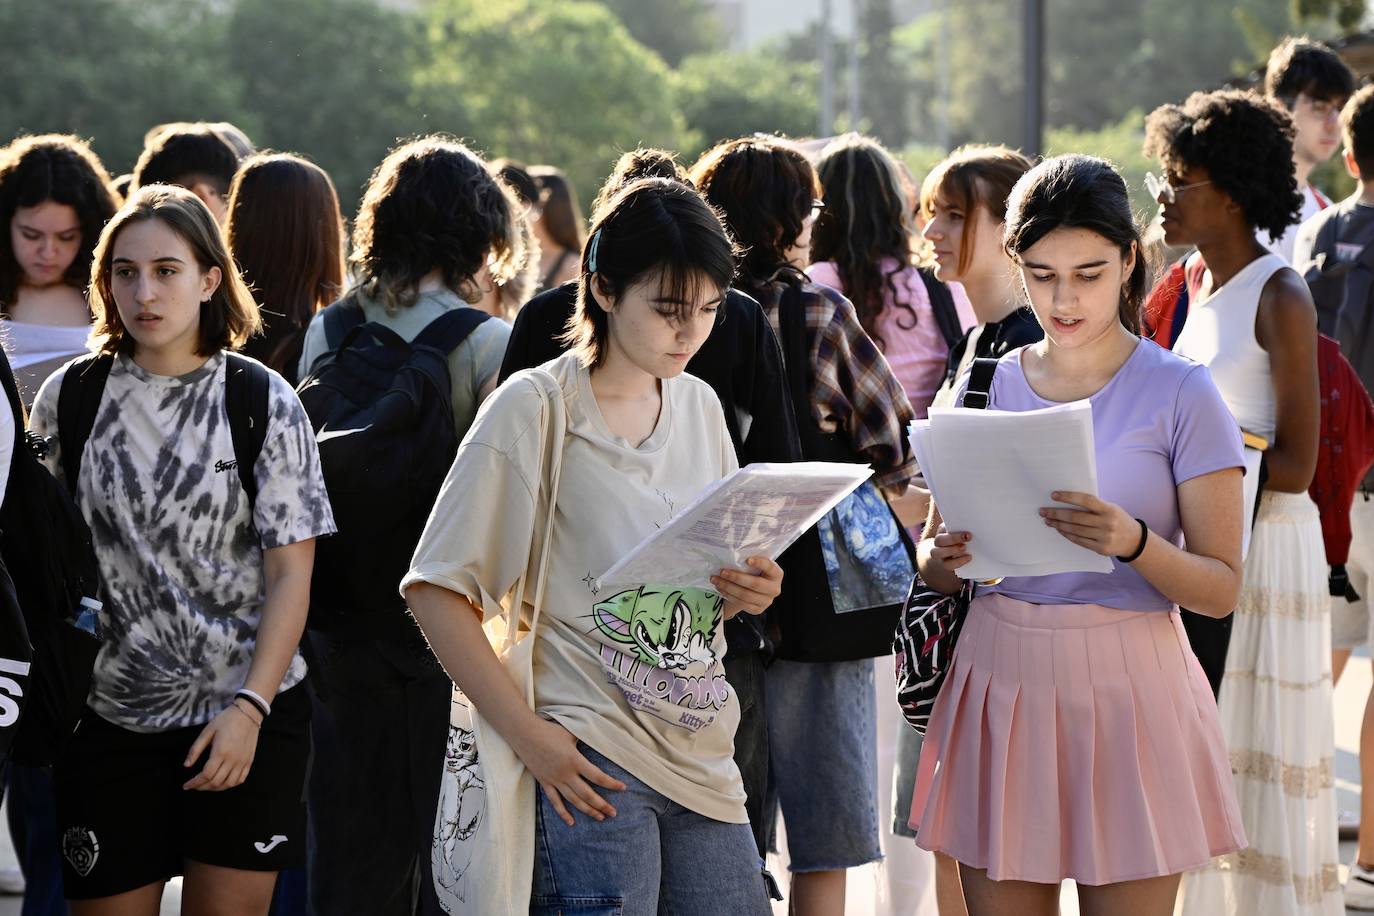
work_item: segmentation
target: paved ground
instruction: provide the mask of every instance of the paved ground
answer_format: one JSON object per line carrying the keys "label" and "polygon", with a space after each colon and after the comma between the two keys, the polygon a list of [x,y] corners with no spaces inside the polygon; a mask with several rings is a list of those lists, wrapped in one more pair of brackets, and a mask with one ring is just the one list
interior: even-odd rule
{"label": "paved ground", "polygon": [[[1360,724],[1365,700],[1374,679],[1367,652],[1352,660],[1335,693],[1336,721],[1336,771],[1339,808],[1358,810],[1359,776],[1357,755]],[[856,870],[851,876],[847,916],[873,916],[877,911],[875,903],[881,874],[878,865]],[[163,901],[162,916],[174,916],[180,909],[180,880],[170,885]],[[0,829],[0,868],[17,864],[7,830]],[[932,906],[913,903],[883,916],[935,916]],[[20,916],[21,902],[19,897],[0,897],[0,916]],[[1077,916],[1078,911],[1071,883],[1065,883],[1062,910],[1065,916]],[[1345,843],[1341,845],[1342,881],[1355,854],[1354,843]],[[776,861],[772,863],[776,875],[785,875],[785,865]],[[785,903],[775,907],[776,916],[786,916]]]}

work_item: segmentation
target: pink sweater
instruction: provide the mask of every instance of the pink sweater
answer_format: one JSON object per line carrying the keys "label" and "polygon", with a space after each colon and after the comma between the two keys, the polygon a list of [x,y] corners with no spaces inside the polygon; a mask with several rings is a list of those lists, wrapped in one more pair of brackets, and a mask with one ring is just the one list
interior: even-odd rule
{"label": "pink sweater", "polygon": [[[883,353],[908,397],[918,418],[926,417],[928,408],[943,378],[948,355],[948,348],[937,324],[924,283],[916,267],[907,267],[892,279],[902,301],[910,305],[916,316],[915,326],[909,329],[911,314],[895,304],[890,290],[885,293],[885,307],[878,317],[875,327],[883,340]],[[834,262],[819,262],[806,269],[813,281],[845,293]],[[961,327],[966,331],[977,323],[966,293],[959,283],[950,283],[949,288],[953,296]],[[896,266],[894,259],[885,259],[881,266],[884,276]]]}

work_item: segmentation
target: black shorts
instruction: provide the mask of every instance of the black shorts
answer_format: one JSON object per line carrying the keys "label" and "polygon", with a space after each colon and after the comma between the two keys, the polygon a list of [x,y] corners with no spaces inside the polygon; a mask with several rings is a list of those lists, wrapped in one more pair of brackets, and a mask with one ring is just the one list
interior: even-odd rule
{"label": "black shorts", "polygon": [[276,871],[304,866],[306,839],[305,787],[311,758],[310,699],[303,683],[280,694],[261,730],[251,771],[243,784],[225,791],[187,791],[181,787],[203,768],[204,757],[188,768],[181,765],[203,726],[150,734],[132,732],[108,722],[89,710],[54,770],[58,825],[65,893],[70,900],[108,897],[183,874],[185,860],[252,871]]}

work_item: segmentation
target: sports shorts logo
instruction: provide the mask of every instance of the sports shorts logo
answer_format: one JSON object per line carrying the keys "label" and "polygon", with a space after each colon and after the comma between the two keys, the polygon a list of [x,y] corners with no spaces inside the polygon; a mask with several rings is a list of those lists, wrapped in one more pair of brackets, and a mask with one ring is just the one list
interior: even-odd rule
{"label": "sports shorts logo", "polygon": [[281,835],[273,835],[269,843],[255,842],[254,845],[257,851],[262,854],[268,854],[280,844],[288,841],[288,837]]}
{"label": "sports shorts logo", "polygon": [[73,827],[66,830],[62,838],[62,850],[66,859],[81,877],[87,877],[93,869],[99,857],[99,843],[95,834],[92,830],[82,827]]}

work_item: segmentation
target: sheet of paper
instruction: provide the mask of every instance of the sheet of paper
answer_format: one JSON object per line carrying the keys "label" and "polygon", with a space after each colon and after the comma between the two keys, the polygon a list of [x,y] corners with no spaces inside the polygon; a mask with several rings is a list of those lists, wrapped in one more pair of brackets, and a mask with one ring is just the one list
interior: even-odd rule
{"label": "sheet of paper", "polygon": [[959,408],[932,408],[926,426],[913,424],[911,440],[938,506],[948,531],[971,531],[970,562],[959,570],[961,577],[978,579],[1074,572],[1111,572],[1112,560],[1073,543],[1045,524],[1038,509],[1053,504],[1049,493],[1060,490],[1098,494],[1090,401],[1081,401],[1033,411],[1013,412]]}
{"label": "sheet of paper", "polygon": [[754,463],[717,482],[598,579],[601,587],[651,583],[711,589],[710,578],[724,568],[748,569],[744,562],[749,556],[764,555],[774,559],[843,499],[873,474],[868,465],[821,462],[803,462],[782,464]]}
{"label": "sheet of paper", "polygon": [[1243,492],[1242,561],[1247,555],[1259,486],[1259,472],[1263,452],[1255,448],[1247,447],[1243,450],[1244,468]]}

